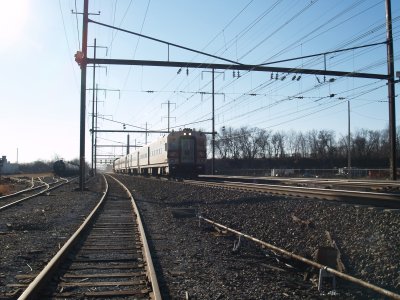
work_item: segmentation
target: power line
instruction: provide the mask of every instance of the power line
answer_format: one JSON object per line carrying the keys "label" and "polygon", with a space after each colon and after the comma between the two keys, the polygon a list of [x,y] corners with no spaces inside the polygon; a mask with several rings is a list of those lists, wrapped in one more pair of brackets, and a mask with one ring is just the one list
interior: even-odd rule
{"label": "power line", "polygon": [[[61,0],[59,0],[59,5],[60,13],[62,21],[64,31],[64,35],[66,40],[68,50],[68,54],[69,54],[73,53],[71,52],[68,38],[67,34],[66,29],[64,18],[61,5]],[[71,63],[72,72],[74,79],[76,87],[78,88],[78,80],[77,80],[75,72],[73,63],[70,57],[69,56],[70,65]]]}
{"label": "power line", "polygon": [[[79,49],[81,49],[80,41],[80,37],[79,26],[78,17],[77,13],[75,13],[76,21],[76,26],[78,38],[78,41]],[[75,12],[78,12],[77,8],[77,4],[76,0],[75,1]]]}

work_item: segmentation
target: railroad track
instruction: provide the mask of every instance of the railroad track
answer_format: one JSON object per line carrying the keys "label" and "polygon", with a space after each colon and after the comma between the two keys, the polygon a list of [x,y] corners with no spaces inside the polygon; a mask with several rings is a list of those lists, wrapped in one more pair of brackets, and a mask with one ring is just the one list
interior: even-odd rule
{"label": "railroad track", "polygon": [[[42,183],[41,181],[39,185],[36,185],[34,180],[32,177],[32,179],[28,181],[30,182],[31,186],[27,188],[23,189],[13,193],[2,196],[0,196],[0,201],[3,200],[15,197],[24,193],[36,190],[42,188],[44,185],[43,181]],[[29,180],[25,180],[26,182]]]}
{"label": "railroad track", "polygon": [[400,182],[387,180],[374,180],[352,179],[343,179],[321,178],[311,178],[279,177],[265,177],[243,176],[208,175],[200,175],[199,178],[207,180],[239,182],[258,183],[282,185],[301,186],[309,187],[330,188],[334,187],[354,190],[375,191],[386,191],[391,190],[396,191],[400,191]]}
{"label": "railroad track", "polygon": [[[219,223],[201,216],[198,216],[199,220],[212,225],[213,226],[220,229],[238,236],[239,240],[234,246],[238,248],[240,246],[241,238],[246,239],[265,248],[273,251],[272,253],[281,255],[295,261],[299,261],[310,266],[322,271],[330,274],[359,286],[366,288],[382,295],[391,299],[400,300],[400,295],[375,285],[349,275],[343,272],[343,270],[336,265],[333,268],[327,265],[321,264],[320,262],[314,261],[291,252],[281,248],[258,239],[254,237],[247,234],[243,233]],[[320,272],[320,281],[318,285],[318,290],[322,289],[322,277]],[[338,258],[336,256],[334,259],[336,264],[338,262]],[[332,248],[336,250],[335,255],[338,249]]]}
{"label": "railroad track", "polygon": [[185,180],[185,183],[199,185],[242,190],[256,192],[299,197],[303,197],[324,200],[330,200],[362,205],[399,209],[400,207],[400,195],[395,193],[372,192],[354,191],[350,190],[334,189],[316,188],[292,186],[285,185],[252,183],[224,181],[219,182],[191,180]]}
{"label": "railroad track", "polygon": [[[28,276],[18,276],[21,281],[33,280],[18,299],[54,299],[58,298],[69,299],[82,299],[88,297],[122,299],[132,298],[147,299],[161,299],[155,274],[142,224],[134,201],[128,190],[119,181],[108,175],[109,180],[107,189],[99,203],[82,225],[41,272],[36,277]],[[15,287],[24,285],[24,283],[18,283]]]}
{"label": "railroad track", "polygon": [[6,196],[0,197],[0,211],[5,210],[9,208],[19,204],[24,201],[28,200],[46,193],[63,185],[70,182],[70,181],[66,179],[62,179],[61,184],[59,180],[49,184],[43,181],[40,181],[41,184],[38,186],[32,186],[32,187]]}

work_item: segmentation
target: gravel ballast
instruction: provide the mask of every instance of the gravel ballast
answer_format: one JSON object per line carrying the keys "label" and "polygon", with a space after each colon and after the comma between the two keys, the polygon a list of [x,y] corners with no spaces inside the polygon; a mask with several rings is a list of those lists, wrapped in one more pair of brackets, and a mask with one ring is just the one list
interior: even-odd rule
{"label": "gravel ballast", "polygon": [[38,274],[80,225],[98,202],[104,188],[103,178],[97,177],[88,183],[88,190],[83,192],[76,192],[77,183],[69,183],[52,191],[47,195],[39,196],[23,202],[16,206],[0,212],[0,243],[1,247],[0,256],[0,299],[12,298],[13,294],[17,296],[22,290],[22,288],[6,286],[16,282],[15,275],[33,275]]}
{"label": "gravel ballast", "polygon": [[[161,279],[161,285],[169,290],[163,294],[167,299],[182,298],[187,294],[198,299],[252,299],[313,298],[321,296],[310,281],[303,281],[302,273],[290,271],[283,263],[277,265],[273,264],[274,259],[252,243],[246,242],[239,252],[233,252],[232,248],[235,238],[210,231],[210,226],[202,225],[199,229],[197,218],[177,218],[172,215],[176,208],[192,208],[205,217],[289,251],[312,259],[318,247],[329,245],[327,231],[340,250],[346,273],[394,292],[400,293],[400,239],[400,212],[395,210],[387,210],[305,199],[266,195],[222,189],[196,186],[169,181],[136,177],[118,176],[131,190],[138,203],[154,250],[156,263]],[[338,280],[338,298],[356,298],[360,299],[381,297],[376,294],[371,294],[363,289]],[[297,223],[298,219],[307,221],[308,225]],[[178,246],[173,246],[172,240],[177,240]]]}
{"label": "gravel ballast", "polygon": [[[144,223],[151,249],[163,299],[328,299],[376,299],[384,298],[338,279],[337,296],[325,295],[331,289],[329,284],[324,287],[324,294],[320,294],[315,285],[315,272],[293,261],[287,261],[260,247],[251,242],[243,240],[236,252],[232,250],[237,237],[222,231],[218,232],[211,226],[199,221],[193,212],[264,241],[311,259],[318,247],[329,245],[327,231],[339,247],[347,273],[394,292],[400,293],[400,215],[399,211],[367,208],[327,202],[197,186],[179,182],[130,176],[116,176],[128,186],[137,202]],[[27,201],[16,207],[0,212],[0,299],[9,299],[21,292],[22,288],[6,286],[16,282],[15,275],[33,275],[39,273],[52,257],[79,226],[97,203],[105,186],[100,176],[89,182],[87,191],[75,192],[77,184],[68,184],[45,195]],[[306,272],[313,281],[302,279]],[[284,263],[289,262],[295,269]]]}

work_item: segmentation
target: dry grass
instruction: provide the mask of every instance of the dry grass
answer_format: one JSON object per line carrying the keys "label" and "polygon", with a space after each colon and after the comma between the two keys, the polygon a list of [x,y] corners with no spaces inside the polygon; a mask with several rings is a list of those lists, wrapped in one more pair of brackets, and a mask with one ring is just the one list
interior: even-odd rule
{"label": "dry grass", "polygon": [[0,196],[2,195],[6,195],[11,193],[13,190],[13,185],[4,184],[0,184]]}
{"label": "dry grass", "polygon": [[17,177],[15,178],[23,177],[27,177],[31,178],[31,177],[35,178],[40,177],[52,177],[54,174],[50,172],[46,173],[42,173],[30,174],[28,173],[24,174],[20,174],[10,175],[10,177]]}

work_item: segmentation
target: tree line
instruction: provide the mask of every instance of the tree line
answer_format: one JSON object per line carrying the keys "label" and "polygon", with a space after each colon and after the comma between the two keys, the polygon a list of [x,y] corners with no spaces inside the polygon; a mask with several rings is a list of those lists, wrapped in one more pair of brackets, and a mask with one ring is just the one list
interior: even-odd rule
{"label": "tree line", "polygon": [[[222,127],[216,136],[215,144],[216,158],[223,160],[246,161],[247,167],[251,167],[252,162],[259,162],[264,160],[275,161],[280,161],[288,164],[291,162],[301,162],[302,167],[324,167],[331,168],[339,166],[343,167],[347,165],[348,152],[348,135],[338,135],[332,130],[321,129],[319,130],[315,129],[305,132],[300,132],[292,130],[288,131],[275,131],[262,129],[255,127],[241,127],[236,129],[231,127]],[[389,134],[389,130],[375,130],[359,129],[350,134],[350,152],[352,161],[357,167],[374,168],[385,168],[389,166],[389,155],[390,151]],[[399,136],[396,137],[397,149],[399,149]]]}

